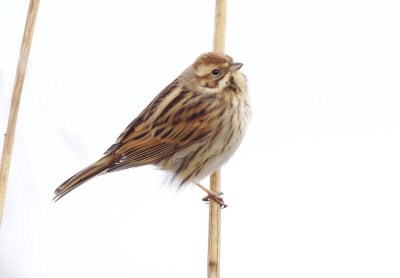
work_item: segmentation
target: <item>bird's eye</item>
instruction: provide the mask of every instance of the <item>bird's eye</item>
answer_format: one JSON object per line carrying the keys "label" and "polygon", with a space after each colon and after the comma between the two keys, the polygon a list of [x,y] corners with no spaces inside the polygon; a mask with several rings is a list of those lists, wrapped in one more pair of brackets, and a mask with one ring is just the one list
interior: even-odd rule
{"label": "bird's eye", "polygon": [[212,75],[214,76],[218,76],[220,74],[220,70],[218,69],[213,69],[211,72]]}

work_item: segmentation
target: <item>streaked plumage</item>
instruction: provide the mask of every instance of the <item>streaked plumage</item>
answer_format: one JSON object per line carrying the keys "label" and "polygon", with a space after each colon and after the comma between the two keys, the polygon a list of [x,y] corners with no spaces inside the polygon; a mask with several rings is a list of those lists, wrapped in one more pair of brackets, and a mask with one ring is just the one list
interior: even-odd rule
{"label": "streaked plumage", "polygon": [[203,54],[176,79],[163,90],[156,97],[137,118],[133,120],[112,145],[101,159],[76,174],[66,181],[56,189],[54,199],[57,200],[73,189],[89,179],[97,175],[133,167],[137,167],[150,164],[157,165],[162,169],[172,172],[176,181],[181,185],[192,182],[197,182],[225,163],[235,151],[241,142],[246,130],[251,113],[247,90],[246,78],[239,70],[243,64],[233,62],[231,57],[219,52],[209,52]]}

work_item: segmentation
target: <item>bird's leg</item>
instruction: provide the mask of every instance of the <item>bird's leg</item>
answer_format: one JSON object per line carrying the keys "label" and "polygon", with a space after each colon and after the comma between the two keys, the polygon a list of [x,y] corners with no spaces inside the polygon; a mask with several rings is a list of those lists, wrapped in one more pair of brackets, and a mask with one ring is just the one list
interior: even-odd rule
{"label": "bird's leg", "polygon": [[209,190],[200,184],[196,182],[193,183],[208,194],[205,197],[201,199],[206,202],[210,202],[210,200],[212,200],[221,206],[221,208],[226,208],[227,206],[227,204],[225,204],[223,198],[220,196],[224,194],[221,192],[214,192]]}

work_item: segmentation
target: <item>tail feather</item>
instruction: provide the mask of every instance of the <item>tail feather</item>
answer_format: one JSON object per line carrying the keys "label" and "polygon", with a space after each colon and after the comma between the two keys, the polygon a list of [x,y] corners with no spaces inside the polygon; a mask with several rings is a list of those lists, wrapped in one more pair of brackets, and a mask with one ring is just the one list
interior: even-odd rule
{"label": "tail feather", "polygon": [[105,156],[98,161],[92,164],[74,175],[68,179],[56,189],[54,193],[55,195],[52,201],[56,201],[58,200],[71,191],[83,183],[107,170],[111,165],[113,161],[113,153]]}

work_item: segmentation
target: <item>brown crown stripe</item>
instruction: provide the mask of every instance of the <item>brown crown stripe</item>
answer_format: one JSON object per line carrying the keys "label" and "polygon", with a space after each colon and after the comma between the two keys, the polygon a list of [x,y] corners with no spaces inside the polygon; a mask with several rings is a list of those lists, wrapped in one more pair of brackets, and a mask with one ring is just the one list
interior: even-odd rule
{"label": "brown crown stripe", "polygon": [[233,60],[230,56],[225,54],[221,52],[210,52],[203,55],[199,58],[197,59],[195,64],[194,65],[195,68],[197,69],[198,66],[206,64],[216,64],[214,65],[223,64],[227,62],[227,61],[232,62]]}

